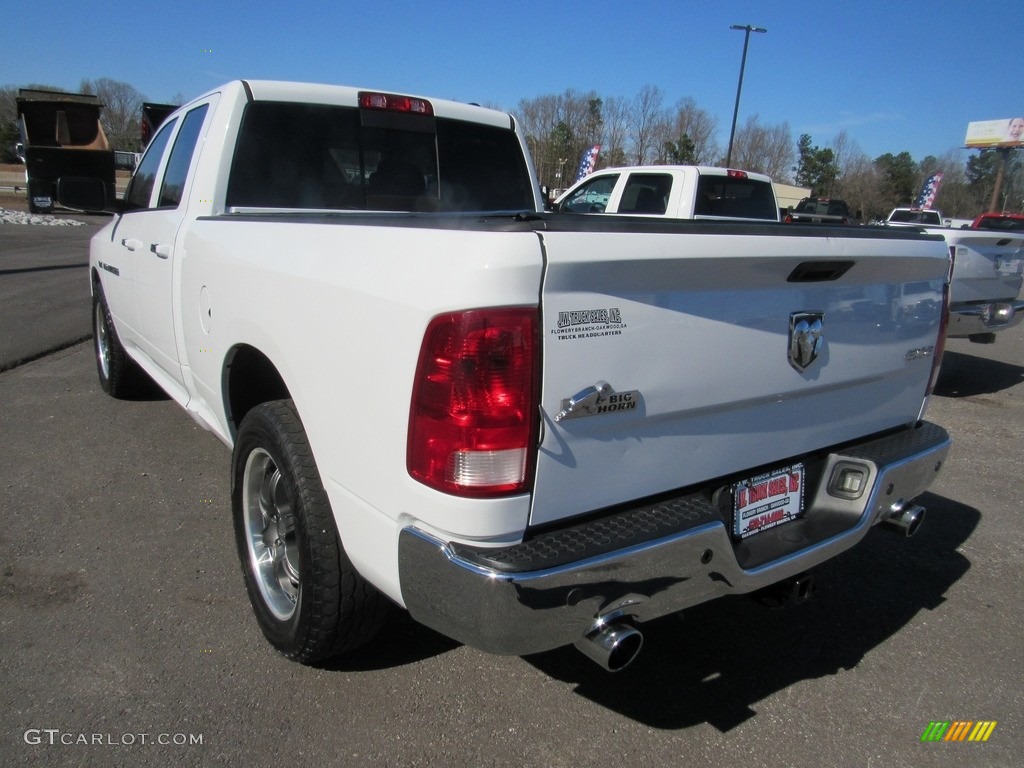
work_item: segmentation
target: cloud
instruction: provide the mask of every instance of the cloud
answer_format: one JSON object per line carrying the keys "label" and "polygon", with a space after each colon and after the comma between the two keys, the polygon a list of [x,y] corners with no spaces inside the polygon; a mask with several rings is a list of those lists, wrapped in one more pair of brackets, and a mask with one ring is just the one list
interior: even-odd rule
{"label": "cloud", "polygon": [[904,121],[907,117],[900,113],[877,112],[862,114],[850,112],[841,112],[837,120],[829,122],[801,126],[797,129],[797,133],[805,133],[813,135],[823,134],[828,135],[852,128],[857,127]]}

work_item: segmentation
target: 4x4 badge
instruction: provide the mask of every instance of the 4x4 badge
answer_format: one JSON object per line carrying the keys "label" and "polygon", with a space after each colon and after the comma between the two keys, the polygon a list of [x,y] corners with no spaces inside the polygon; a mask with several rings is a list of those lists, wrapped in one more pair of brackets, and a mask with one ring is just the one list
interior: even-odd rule
{"label": "4x4 badge", "polygon": [[789,344],[788,358],[790,363],[796,370],[803,372],[817,359],[824,346],[823,326],[824,312],[816,311],[795,312],[790,315]]}

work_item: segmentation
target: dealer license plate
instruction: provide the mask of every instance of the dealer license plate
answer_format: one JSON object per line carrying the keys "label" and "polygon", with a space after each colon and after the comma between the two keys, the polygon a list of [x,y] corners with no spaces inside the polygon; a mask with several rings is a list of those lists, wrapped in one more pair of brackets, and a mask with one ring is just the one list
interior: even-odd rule
{"label": "dealer license plate", "polygon": [[733,532],[737,537],[745,538],[796,519],[804,512],[804,481],[805,473],[803,464],[797,464],[790,467],[778,469],[739,483],[734,488],[733,494],[734,500]]}

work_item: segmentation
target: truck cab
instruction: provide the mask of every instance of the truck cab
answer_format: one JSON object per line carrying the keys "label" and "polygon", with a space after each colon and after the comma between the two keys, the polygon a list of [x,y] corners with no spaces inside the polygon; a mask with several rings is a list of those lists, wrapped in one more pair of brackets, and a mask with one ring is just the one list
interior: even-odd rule
{"label": "truck cab", "polygon": [[680,219],[778,221],[778,207],[771,179],[764,175],[741,170],[701,166],[655,165],[609,168],[594,173],[579,182],[560,196],[553,205],[556,211],[574,213],[600,213]]}

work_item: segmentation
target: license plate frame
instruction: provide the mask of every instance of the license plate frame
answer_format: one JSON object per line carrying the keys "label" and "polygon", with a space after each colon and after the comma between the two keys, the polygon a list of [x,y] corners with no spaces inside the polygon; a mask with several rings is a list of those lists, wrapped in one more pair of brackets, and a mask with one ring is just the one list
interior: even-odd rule
{"label": "license plate frame", "polygon": [[806,469],[802,462],[788,466],[778,468],[737,483],[733,487],[733,536],[744,539],[798,519],[804,514],[804,493]]}

